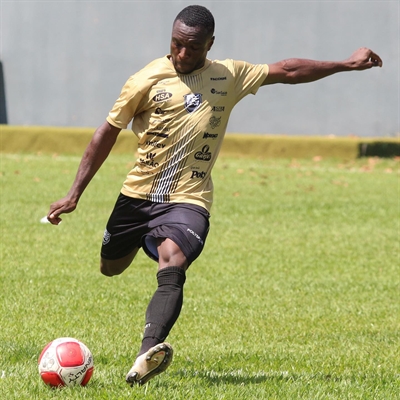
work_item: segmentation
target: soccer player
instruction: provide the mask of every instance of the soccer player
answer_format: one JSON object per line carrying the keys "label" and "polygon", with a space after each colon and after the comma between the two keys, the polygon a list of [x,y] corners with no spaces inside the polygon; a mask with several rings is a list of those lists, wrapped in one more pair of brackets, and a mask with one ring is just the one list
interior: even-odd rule
{"label": "soccer player", "polygon": [[257,65],[235,60],[213,61],[206,57],[214,42],[214,19],[210,11],[201,6],[193,5],[183,9],[173,22],[170,54],[155,60],[128,79],[106,120],[95,132],[84,153],[74,181],[67,195],[50,206],[48,220],[55,225],[61,221],[60,215],[74,211],[83,192],[109,154],[121,129],[125,129],[132,120],[132,130],[138,137],[138,157],[134,166],[127,176],[105,229],[101,250],[100,272],[109,277],[120,274],[129,266],[140,248],[158,264],[157,278],[158,286],[147,308],[143,338],[137,357],[125,380],[130,384],[143,384],[167,368],[172,361],[173,349],[165,340],[181,312],[186,271],[203,249],[209,229],[209,217],[213,196],[211,171],[220,149],[230,114],[236,103],[249,94],[255,94],[260,87],[278,83],[295,84],[315,81],[339,72],[363,70],[382,65],[380,57],[367,48],[360,48],[344,61],[330,62],[301,59],[290,59],[270,64]]}

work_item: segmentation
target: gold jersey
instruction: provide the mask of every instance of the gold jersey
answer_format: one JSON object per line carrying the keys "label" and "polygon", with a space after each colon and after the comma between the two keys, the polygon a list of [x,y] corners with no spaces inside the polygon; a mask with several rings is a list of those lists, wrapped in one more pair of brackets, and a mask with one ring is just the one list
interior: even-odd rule
{"label": "gold jersey", "polygon": [[128,79],[107,119],[110,124],[124,130],[133,118],[132,130],[138,137],[138,158],[133,168],[128,174],[121,191],[126,196],[158,202],[171,202],[196,204],[210,210],[213,197],[213,185],[211,177],[211,171],[218,155],[227,126],[230,113],[237,102],[250,93],[255,94],[268,74],[268,65],[255,65],[240,61],[229,60],[219,61],[206,60],[204,67],[189,74],[180,74],[176,72],[167,55],[152,62]]}

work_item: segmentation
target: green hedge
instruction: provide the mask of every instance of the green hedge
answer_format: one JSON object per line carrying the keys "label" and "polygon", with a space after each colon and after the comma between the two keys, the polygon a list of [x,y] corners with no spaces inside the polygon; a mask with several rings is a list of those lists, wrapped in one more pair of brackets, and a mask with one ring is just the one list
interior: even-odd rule
{"label": "green hedge", "polygon": [[[299,136],[239,134],[226,134],[221,152],[223,155],[263,158],[269,157],[284,158],[306,158],[315,157],[352,159],[365,156],[369,157],[373,156],[388,157],[400,156],[400,139],[377,139],[330,137]],[[0,151],[4,153],[49,153],[81,155],[89,142],[95,128],[36,127],[0,125]],[[134,153],[137,147],[137,137],[130,131],[124,129],[119,136],[112,153]]]}

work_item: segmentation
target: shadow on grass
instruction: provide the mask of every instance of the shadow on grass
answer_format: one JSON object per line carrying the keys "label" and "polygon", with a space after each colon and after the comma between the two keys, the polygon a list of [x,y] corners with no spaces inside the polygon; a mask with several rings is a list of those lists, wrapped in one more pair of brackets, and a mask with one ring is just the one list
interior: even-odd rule
{"label": "shadow on grass", "polygon": [[288,382],[301,381],[339,381],[343,379],[340,377],[322,373],[314,374],[300,374],[290,373],[286,371],[277,371],[248,373],[242,370],[233,370],[224,372],[191,370],[185,369],[177,370],[175,374],[186,378],[190,376],[208,381],[208,383],[214,385],[227,384],[242,385],[263,383],[269,381],[284,381]]}

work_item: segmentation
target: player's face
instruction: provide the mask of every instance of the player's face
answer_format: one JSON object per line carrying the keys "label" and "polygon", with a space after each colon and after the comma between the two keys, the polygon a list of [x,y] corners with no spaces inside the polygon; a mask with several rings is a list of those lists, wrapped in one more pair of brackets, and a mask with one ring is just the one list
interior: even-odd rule
{"label": "player's face", "polygon": [[171,45],[171,61],[176,71],[182,74],[188,74],[199,68],[203,67],[206,59],[207,53],[210,49],[214,41],[214,37],[206,34],[208,33],[201,27],[190,27],[178,20],[174,24],[172,32]]}

